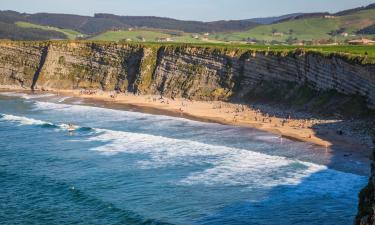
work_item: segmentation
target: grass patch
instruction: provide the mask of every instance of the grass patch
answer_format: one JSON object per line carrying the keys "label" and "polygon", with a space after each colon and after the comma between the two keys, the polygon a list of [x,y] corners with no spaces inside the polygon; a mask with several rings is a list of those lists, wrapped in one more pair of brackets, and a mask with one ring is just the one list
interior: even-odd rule
{"label": "grass patch", "polygon": [[17,22],[15,23],[18,27],[27,28],[32,28],[44,30],[51,31],[55,31],[60,32],[66,35],[68,39],[74,40],[75,39],[79,37],[83,37],[84,35],[76,31],[69,29],[62,29],[54,27],[48,26],[39,25],[31,23],[25,22]]}

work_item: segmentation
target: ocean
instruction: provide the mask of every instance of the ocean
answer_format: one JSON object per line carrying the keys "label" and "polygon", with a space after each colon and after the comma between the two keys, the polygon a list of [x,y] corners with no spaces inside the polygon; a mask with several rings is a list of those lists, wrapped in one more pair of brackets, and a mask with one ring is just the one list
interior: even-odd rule
{"label": "ocean", "polygon": [[[341,152],[287,139],[281,140],[278,136],[254,129],[194,121],[183,118],[137,112],[129,108],[122,110],[101,107],[100,103],[87,102],[82,99],[58,96],[51,94],[35,94],[0,92],[0,224],[198,224],[231,224],[235,225],[248,224],[352,224],[357,211],[358,193],[368,182],[369,162],[365,157],[354,154],[348,157]],[[68,132],[68,123],[74,124],[76,131]]]}

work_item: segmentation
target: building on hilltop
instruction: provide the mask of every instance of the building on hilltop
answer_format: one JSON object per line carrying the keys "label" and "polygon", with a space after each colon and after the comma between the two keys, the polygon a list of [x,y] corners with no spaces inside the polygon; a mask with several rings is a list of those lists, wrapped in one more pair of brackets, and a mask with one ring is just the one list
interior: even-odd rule
{"label": "building on hilltop", "polygon": [[157,41],[160,42],[171,42],[174,40],[172,38],[168,37],[164,38],[158,38]]}
{"label": "building on hilltop", "polygon": [[330,15],[325,15],[324,18],[329,19],[335,19],[337,17]]}
{"label": "building on hilltop", "polygon": [[194,34],[193,33],[192,38],[197,39],[199,39],[199,35],[198,34]]}
{"label": "building on hilltop", "polygon": [[281,37],[284,36],[284,33],[280,32],[276,32],[272,33],[273,36],[277,36]]}

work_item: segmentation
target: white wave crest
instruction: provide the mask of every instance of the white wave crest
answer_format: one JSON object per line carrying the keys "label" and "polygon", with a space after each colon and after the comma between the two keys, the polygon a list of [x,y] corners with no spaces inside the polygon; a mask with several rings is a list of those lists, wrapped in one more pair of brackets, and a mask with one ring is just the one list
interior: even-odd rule
{"label": "white wave crest", "polygon": [[11,97],[18,97],[29,100],[30,99],[38,99],[43,98],[56,96],[56,95],[51,93],[41,94],[30,94],[18,92],[0,92],[0,95]]}
{"label": "white wave crest", "polygon": [[58,102],[61,103],[68,99],[72,98],[70,97],[63,97],[59,99]]}
{"label": "white wave crest", "polygon": [[[164,167],[187,166],[201,168],[207,168],[202,170],[191,173],[177,182],[178,185],[243,185],[254,188],[259,187],[263,188],[265,187],[270,188],[281,185],[298,185],[306,181],[312,185],[311,187],[322,187],[322,189],[316,190],[312,190],[305,185],[299,188],[300,192],[307,188],[311,192],[342,194],[353,190],[364,184],[367,179],[366,177],[334,170],[326,167],[326,166],[284,157],[269,155],[244,149],[222,146],[218,146],[187,140],[182,140],[152,135],[126,132],[101,129],[96,129],[97,135],[88,140],[104,142],[101,146],[92,149],[106,155],[114,155],[120,152],[146,154],[146,159],[138,162],[139,167],[145,169],[150,169]],[[352,186],[348,187],[348,181],[352,181]],[[339,189],[337,185],[341,186]]]}
{"label": "white wave crest", "polygon": [[180,181],[179,184],[186,185],[200,184],[211,185],[217,184],[236,185],[259,185],[260,180],[263,186],[273,186],[283,184],[297,184],[304,178],[314,173],[321,171],[326,170],[326,166],[290,159],[284,157],[274,156],[264,154],[247,150],[222,146],[218,146],[187,140],[182,140],[150,135],[100,129],[96,129],[98,135],[89,139],[92,141],[102,141],[104,144],[91,150],[99,151],[106,155],[114,155],[122,152],[147,154],[149,158],[138,162],[141,167],[145,169],[151,169],[157,167],[198,165],[208,165],[209,169],[193,173]]}
{"label": "white wave crest", "polygon": [[[0,120],[14,122],[18,123],[20,125],[49,125],[54,126],[59,129],[63,130],[67,130],[70,128],[71,128],[68,124],[60,123],[61,124],[56,124],[49,122],[31,118],[21,116],[17,116],[8,114],[0,114]],[[75,129],[79,129],[82,127],[73,125],[73,128]]]}
{"label": "white wave crest", "polygon": [[4,120],[13,122],[17,122],[21,125],[39,125],[48,124],[52,125],[53,124],[44,121],[30,118],[19,116],[12,115],[6,114],[0,114],[0,120]]}

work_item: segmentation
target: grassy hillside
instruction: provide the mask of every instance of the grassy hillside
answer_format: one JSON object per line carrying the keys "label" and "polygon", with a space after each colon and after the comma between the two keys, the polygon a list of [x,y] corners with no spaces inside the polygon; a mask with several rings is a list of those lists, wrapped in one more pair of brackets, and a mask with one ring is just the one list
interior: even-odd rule
{"label": "grassy hillside", "polygon": [[138,42],[142,41],[142,37],[147,42],[157,42],[161,38],[170,38],[173,42],[194,43],[204,43],[205,41],[201,39],[196,39],[192,37],[192,34],[188,33],[184,33],[182,32],[178,35],[173,35],[166,31],[160,30],[154,30],[136,29],[138,30],[127,31],[129,30],[109,31],[100,34],[96,36],[91,37],[90,40],[113,41],[118,41],[122,40],[131,39],[131,41]]}
{"label": "grassy hillside", "polygon": [[69,39],[75,39],[79,37],[83,37],[83,34],[80,33],[76,31],[69,29],[62,29],[54,27],[39,25],[31,23],[18,21],[20,22],[18,22],[14,23],[19,27],[24,28],[31,28],[43,30],[50,31],[54,31],[59,32],[65,34],[68,38]]}
{"label": "grassy hillside", "polygon": [[[325,18],[321,17],[315,18],[310,18],[294,20],[273,24],[259,26],[244,32],[224,33],[214,34],[210,36],[212,38],[230,41],[241,41],[249,39],[254,39],[262,41],[277,41],[284,42],[289,39],[293,39],[309,41],[324,39],[331,39],[329,38],[340,40],[351,39],[355,38],[356,32],[375,23],[375,9],[365,10],[355,12],[352,14],[330,18]],[[347,37],[341,35],[339,34],[345,32],[349,34]]]}
{"label": "grassy hillside", "polygon": [[0,39],[21,40],[49,40],[62,39],[66,39],[67,37],[66,35],[60,32],[49,30],[45,30],[33,28],[23,28],[16,25],[12,23],[6,23],[0,22]]}

